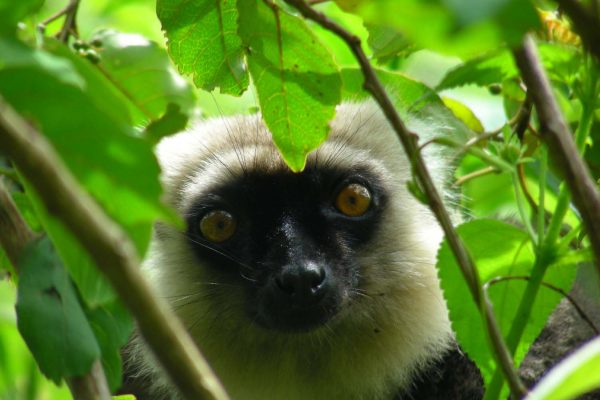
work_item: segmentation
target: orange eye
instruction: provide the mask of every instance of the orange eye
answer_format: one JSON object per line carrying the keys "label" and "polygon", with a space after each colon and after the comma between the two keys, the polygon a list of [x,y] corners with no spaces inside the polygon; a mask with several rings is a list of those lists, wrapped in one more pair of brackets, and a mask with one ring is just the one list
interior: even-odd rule
{"label": "orange eye", "polygon": [[367,188],[357,183],[352,183],[342,189],[337,196],[335,203],[336,208],[342,213],[347,216],[354,217],[363,215],[368,210],[371,203],[371,194]]}
{"label": "orange eye", "polygon": [[219,243],[231,238],[235,232],[236,228],[236,222],[234,217],[226,211],[222,210],[214,210],[207,213],[200,221],[200,230],[203,236],[209,241]]}

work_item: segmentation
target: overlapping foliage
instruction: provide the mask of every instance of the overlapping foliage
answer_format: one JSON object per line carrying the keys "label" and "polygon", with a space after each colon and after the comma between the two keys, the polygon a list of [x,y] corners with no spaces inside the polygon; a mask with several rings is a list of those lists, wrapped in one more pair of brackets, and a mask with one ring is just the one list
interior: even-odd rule
{"label": "overlapping foliage", "polygon": [[[140,35],[103,29],[79,38],[73,26],[49,25],[42,34],[33,27],[56,9],[40,0],[0,1],[0,95],[49,139],[78,181],[127,232],[141,256],[146,252],[154,220],[179,223],[161,201],[158,165],[151,149],[159,138],[185,128],[187,121],[210,107],[204,92],[214,90],[213,99],[225,102],[221,94],[238,96],[251,91],[278,148],[292,170],[302,171],[308,153],[325,140],[337,103],[365,98],[363,79],[343,42],[300,17],[286,2],[271,0],[159,0],[155,8],[166,39],[165,47]],[[555,9],[553,4],[515,0],[459,1],[339,0],[316,7],[361,37],[402,118],[415,133],[450,152],[458,168],[449,190],[464,192],[461,208],[468,210],[458,232],[471,254],[516,364],[520,362],[562,295],[539,285],[541,281],[568,292],[580,266],[591,260],[588,242],[577,211],[569,207],[569,193],[540,140],[539,124],[510,52],[528,31],[537,34],[542,59],[565,115],[576,132],[577,142],[596,179],[600,178],[599,67],[570,34],[555,35],[556,27],[570,33],[569,24],[557,16],[551,26],[539,16],[540,8]],[[33,229],[45,232],[49,238],[31,247],[13,280],[18,286],[17,316],[19,329],[42,372],[55,382],[87,371],[96,357],[101,359],[112,390],[120,386],[121,369],[118,351],[132,330],[132,321],[77,239],[44,206],[31,186],[1,158],[2,167],[13,180],[13,195]],[[502,385],[477,306],[472,301],[454,258],[444,242],[438,255],[438,269],[458,341],[483,372],[490,398],[499,398]],[[420,56],[433,57],[431,50],[454,56],[452,69],[437,72],[439,78],[430,88],[407,74]],[[494,101],[504,118],[493,127],[479,104],[461,102],[461,86],[483,88],[485,101]],[[109,2],[79,19],[80,32],[88,31],[124,7],[149,7],[132,0],[121,5]],[[11,374],[14,366],[0,354],[0,392],[14,397],[20,391]],[[580,362],[584,369],[594,362],[599,369],[597,355]],[[514,225],[490,219],[500,217],[518,220]],[[567,378],[562,389],[554,382],[553,390],[569,392]],[[600,305],[600,294],[590,291],[589,298]],[[247,103],[240,101],[237,110],[247,112]],[[0,264],[13,271],[2,253]],[[196,88],[177,74],[176,70],[190,78]],[[64,34],[61,41],[50,37],[55,33]],[[82,0],[81,8],[97,1]],[[419,193],[413,181],[406,183]]]}

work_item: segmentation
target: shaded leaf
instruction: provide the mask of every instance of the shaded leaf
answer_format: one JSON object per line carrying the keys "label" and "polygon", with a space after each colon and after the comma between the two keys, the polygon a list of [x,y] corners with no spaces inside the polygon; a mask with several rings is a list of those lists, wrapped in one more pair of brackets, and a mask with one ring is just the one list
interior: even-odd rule
{"label": "shaded leaf", "polygon": [[368,43],[373,52],[373,55],[379,63],[384,63],[396,56],[401,55],[405,56],[410,53],[411,46],[409,41],[395,29],[385,26],[369,24],[367,22],[366,27],[369,32]]}
{"label": "shaded leaf", "polygon": [[493,0],[489,1],[467,0],[432,0],[428,1],[412,0],[381,0],[377,1],[359,0],[335,0],[342,9],[361,15],[367,23],[394,28],[417,46],[427,48],[448,54],[463,55],[473,55],[496,48],[504,43],[517,46],[525,33],[533,29],[539,29],[541,25],[537,12],[531,3],[518,0]]}
{"label": "shaded leaf", "polygon": [[237,34],[237,25],[238,15],[236,7],[236,0],[199,0],[195,1],[179,0],[157,0],[157,14],[168,39],[167,43],[170,55],[182,74],[192,74],[195,86],[211,92],[216,86],[220,88],[221,93],[239,95],[245,91],[249,82],[248,75],[243,62],[242,42]]}
{"label": "shaded leaf", "polygon": [[[474,260],[479,272],[482,284],[496,277],[517,276],[529,276],[535,258],[527,233],[513,226],[496,220],[475,220],[459,226],[457,230]],[[478,310],[470,295],[466,296],[470,292],[446,241],[444,241],[438,253],[437,267],[440,275],[441,284],[448,306],[453,328],[462,347],[476,363],[488,384],[496,366],[493,357],[489,349],[482,320]],[[527,282],[518,280],[507,280],[489,287],[488,291],[498,323],[505,338],[513,323],[518,306]],[[561,295],[542,287],[537,296],[520,343],[515,354],[516,364],[522,360],[531,344],[539,334],[546,322],[547,318],[561,299]],[[543,280],[568,291],[575,276],[576,268],[572,265],[567,266],[563,265],[550,266]]]}
{"label": "shaded leaf", "polygon": [[149,125],[145,129],[145,137],[153,143],[157,143],[161,138],[183,130],[186,126],[188,121],[188,115],[181,112],[179,105],[171,103],[169,103],[167,107],[167,112],[158,119],[151,121]]}
{"label": "shaded leaf", "polygon": [[122,365],[120,353],[120,348],[126,344],[133,329],[133,320],[125,308],[117,301],[86,311],[89,322],[101,349],[102,357],[102,365],[111,391],[115,391],[121,386],[122,380]]}
{"label": "shaded leaf", "polygon": [[182,113],[189,115],[194,107],[195,103],[195,97],[191,85],[178,75],[172,66],[166,52],[155,43],[140,35],[123,33],[110,30],[102,30],[91,37],[91,42],[99,46],[97,51],[100,57],[98,67],[105,76],[128,98],[144,117],[145,121],[158,119],[164,114],[169,104],[176,104]]}
{"label": "shaded leaf", "polygon": [[27,16],[30,15],[36,11],[44,4],[44,0],[21,0],[17,1],[11,0],[0,0],[0,34],[15,34],[17,23]]}
{"label": "shaded leaf", "polygon": [[249,70],[255,84],[264,121],[272,133],[275,142],[287,164],[295,171],[303,170],[307,154],[325,140],[329,131],[328,122],[333,118],[336,106],[340,101],[341,81],[337,67],[330,53],[318,40],[302,19],[288,14],[274,6],[267,6],[263,1],[245,0],[238,4],[240,12],[240,34],[248,50],[247,59]]}
{"label": "shaded leaf", "polygon": [[93,362],[100,357],[100,349],[77,298],[76,293],[67,274],[48,239],[44,238],[29,245],[21,258],[18,297],[16,307],[18,328],[35,358],[40,369],[47,377],[57,383],[64,377],[83,375],[89,371]]}
{"label": "shaded leaf", "polygon": [[[511,54],[507,49],[500,49],[472,59],[450,70],[436,88],[438,91],[468,84],[474,84],[480,86],[487,86],[520,76]],[[558,44],[541,43],[539,47],[540,58],[551,79],[567,82],[573,79],[579,68],[580,62],[577,58],[575,48]]]}

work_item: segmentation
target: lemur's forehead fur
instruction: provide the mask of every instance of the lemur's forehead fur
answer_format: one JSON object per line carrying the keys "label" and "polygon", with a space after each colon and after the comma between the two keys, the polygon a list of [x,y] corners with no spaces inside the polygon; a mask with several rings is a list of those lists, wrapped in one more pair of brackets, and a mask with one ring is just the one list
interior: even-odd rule
{"label": "lemur's forehead fur", "polygon": [[[157,152],[163,171],[163,179],[169,202],[185,217],[201,200],[224,187],[235,187],[258,174],[258,186],[284,192],[286,184],[314,186],[330,176],[357,176],[371,186],[381,209],[370,232],[359,245],[342,250],[346,272],[337,272],[353,292],[340,301],[341,309],[324,325],[305,332],[283,332],[268,329],[252,320],[245,309],[248,298],[247,282],[230,279],[219,271],[219,258],[206,260],[190,247],[190,232],[179,232],[174,228],[165,228],[155,236],[144,269],[161,296],[169,300],[234,399],[386,399],[400,387],[406,387],[415,373],[435,360],[451,342],[451,331],[434,264],[441,231],[429,211],[409,194],[405,184],[411,177],[409,164],[396,137],[381,112],[371,103],[341,105],[331,125],[331,135],[319,149],[308,155],[306,171],[295,175],[286,167],[259,116],[245,116],[210,120],[161,142]],[[158,373],[139,343],[132,351],[144,368],[141,373],[152,375]],[[430,152],[428,162],[438,185],[443,181],[444,164]],[[162,378],[153,378],[159,391],[169,387]],[[335,252],[323,257],[335,264]],[[242,190],[238,196],[241,204],[247,200]],[[295,196],[302,197],[302,187],[297,189]],[[286,201],[285,193],[274,194]]]}

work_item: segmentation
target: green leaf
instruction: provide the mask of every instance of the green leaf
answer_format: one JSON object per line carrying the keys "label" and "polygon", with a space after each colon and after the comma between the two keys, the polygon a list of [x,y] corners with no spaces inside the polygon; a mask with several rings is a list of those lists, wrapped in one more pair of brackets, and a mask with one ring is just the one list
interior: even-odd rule
{"label": "green leaf", "polygon": [[492,0],[488,1],[468,0],[431,0],[427,1],[415,0],[380,0],[376,1],[362,0],[336,0],[337,4],[344,9],[362,16],[366,23],[393,28],[418,46],[449,54],[465,56],[477,54],[494,49],[504,44],[517,45],[521,40],[524,34],[530,30],[540,29],[541,25],[537,12],[531,2],[518,0]]}
{"label": "green leaf", "polygon": [[373,52],[374,58],[380,63],[384,63],[396,56],[409,54],[411,48],[410,43],[406,38],[396,30],[390,27],[370,24],[366,23],[366,27],[369,32],[368,43]]}
{"label": "green leaf", "polygon": [[[518,276],[529,276],[535,257],[527,233],[513,226],[496,220],[474,220],[458,227],[457,231],[463,240],[477,267],[483,284],[497,277]],[[481,316],[470,295],[465,297],[470,292],[446,241],[444,241],[439,251],[437,267],[439,271],[442,287],[448,306],[451,320],[459,342],[463,348],[476,363],[488,384],[496,366],[492,354],[489,349]],[[506,280],[489,287],[488,293],[493,304],[494,313],[504,336],[508,333],[516,316],[515,314],[527,282],[520,280]],[[539,292],[514,359],[518,364],[525,355],[528,348],[539,334],[550,314],[561,299],[561,295],[542,287]],[[549,266],[544,281],[568,291],[575,276],[576,267],[563,265]]]}
{"label": "green leaf", "polygon": [[[23,115],[31,121],[46,135],[77,179],[99,202],[110,216],[121,224],[133,241],[140,255],[144,254],[150,239],[153,222],[158,218],[173,219],[172,214],[160,201],[162,190],[158,179],[159,169],[151,143],[135,136],[125,99],[90,63],[71,54],[67,48],[57,42],[49,41],[47,46],[56,54],[62,56],[62,64],[71,66],[65,69],[83,85],[73,83],[71,78],[67,83],[55,68],[49,68],[35,56],[37,50],[32,50],[27,63],[11,63],[12,53],[0,53],[0,93]],[[86,253],[65,228],[46,213],[40,202],[32,198],[38,216],[57,247],[58,251],[79,287],[88,305],[93,306],[111,299],[113,295]]]}
{"label": "green leaf", "polygon": [[15,191],[11,193],[12,198],[20,213],[23,218],[26,222],[29,228],[35,232],[41,232],[43,229],[39,220],[37,216],[33,205],[28,197],[24,193]]}
{"label": "green leaf", "polygon": [[329,132],[328,122],[333,118],[336,106],[340,101],[341,81],[337,67],[330,53],[320,43],[302,19],[288,14],[274,6],[268,6],[261,0],[245,0],[238,4],[240,12],[240,35],[248,49],[247,62],[258,94],[258,98],[265,123],[273,135],[274,141],[286,162],[293,171],[301,171],[304,167],[307,154],[319,146],[325,139]]}
{"label": "green leaf", "polygon": [[454,115],[473,131],[480,134],[484,132],[484,128],[483,126],[473,111],[460,101],[447,97],[442,97],[444,104],[452,111]]}
{"label": "green leaf", "polygon": [[35,358],[41,371],[49,378],[57,383],[64,377],[83,375],[89,371],[93,362],[100,357],[100,349],[77,298],[77,295],[68,276],[48,239],[42,239],[29,245],[21,258],[18,297],[16,305],[18,328]]}
{"label": "green leaf", "polygon": [[5,70],[24,68],[28,68],[34,66],[43,70],[50,74],[62,83],[83,89],[86,83],[85,82],[70,62],[61,58],[40,50],[29,48],[19,41],[11,39],[0,38],[0,71]]}
{"label": "green leaf", "polygon": [[504,49],[474,58],[450,70],[436,88],[438,91],[468,84],[475,84],[479,86],[487,86],[494,83],[500,83],[505,80],[517,75],[518,71],[514,62],[512,55],[507,50]]}
{"label": "green leaf", "polygon": [[[376,73],[392,99],[397,110],[408,129],[419,135],[422,141],[437,137],[451,137],[458,143],[464,142],[473,135],[465,125],[455,117],[453,113],[446,107],[436,92],[425,85],[402,74],[378,69]],[[355,68],[346,68],[341,70],[344,86],[343,99],[347,101],[365,100],[369,95],[363,88],[364,77],[361,71]]]}
{"label": "green leaf", "polygon": [[112,400],[136,400],[136,397],[133,395],[121,395],[119,396],[114,396],[113,395]]}
{"label": "green leaf", "polygon": [[0,0],[0,35],[7,34],[15,34],[17,23],[27,16],[28,16],[35,12],[44,4],[44,0],[21,0],[17,1],[11,0]]}
{"label": "green leaf", "polygon": [[191,85],[177,74],[171,65],[170,61],[164,49],[160,48],[157,43],[151,41],[140,35],[121,33],[111,30],[103,30],[93,35],[90,42],[99,47],[97,51],[100,57],[98,68],[133,104],[141,113],[146,121],[158,119],[167,109],[168,104],[176,104],[182,113],[189,115],[195,106],[195,98]]}
{"label": "green leaf", "polygon": [[188,121],[188,116],[180,111],[179,105],[169,102],[166,113],[158,119],[151,121],[145,129],[145,137],[153,143],[157,143],[161,138],[183,130],[186,126]]}
{"label": "green leaf", "polygon": [[133,321],[127,310],[117,301],[86,311],[86,313],[91,327],[100,346],[102,357],[102,364],[111,391],[115,391],[121,386],[122,380],[122,364],[119,349],[126,344],[133,329]]}
{"label": "green leaf", "polygon": [[600,338],[599,336],[576,351],[551,370],[534,388],[527,396],[525,400],[565,400],[576,399],[581,395],[600,387],[600,349]]}
{"label": "green leaf", "polygon": [[199,0],[195,1],[179,0],[157,0],[157,14],[168,39],[167,43],[170,55],[182,74],[192,74],[195,85],[200,88],[210,91],[219,86],[221,93],[239,95],[247,89],[249,81],[247,72],[244,66],[242,42],[238,35],[236,0]]}
{"label": "green leaf", "polygon": [[[481,86],[486,86],[497,83],[501,83],[506,80],[517,77],[519,73],[511,54],[507,49],[500,49],[472,59],[450,70],[435,89],[439,91],[459,86],[470,84]],[[559,44],[541,43],[538,48],[543,65],[553,80],[561,82],[570,82],[576,75],[580,66],[580,61],[576,56],[575,48]]]}

